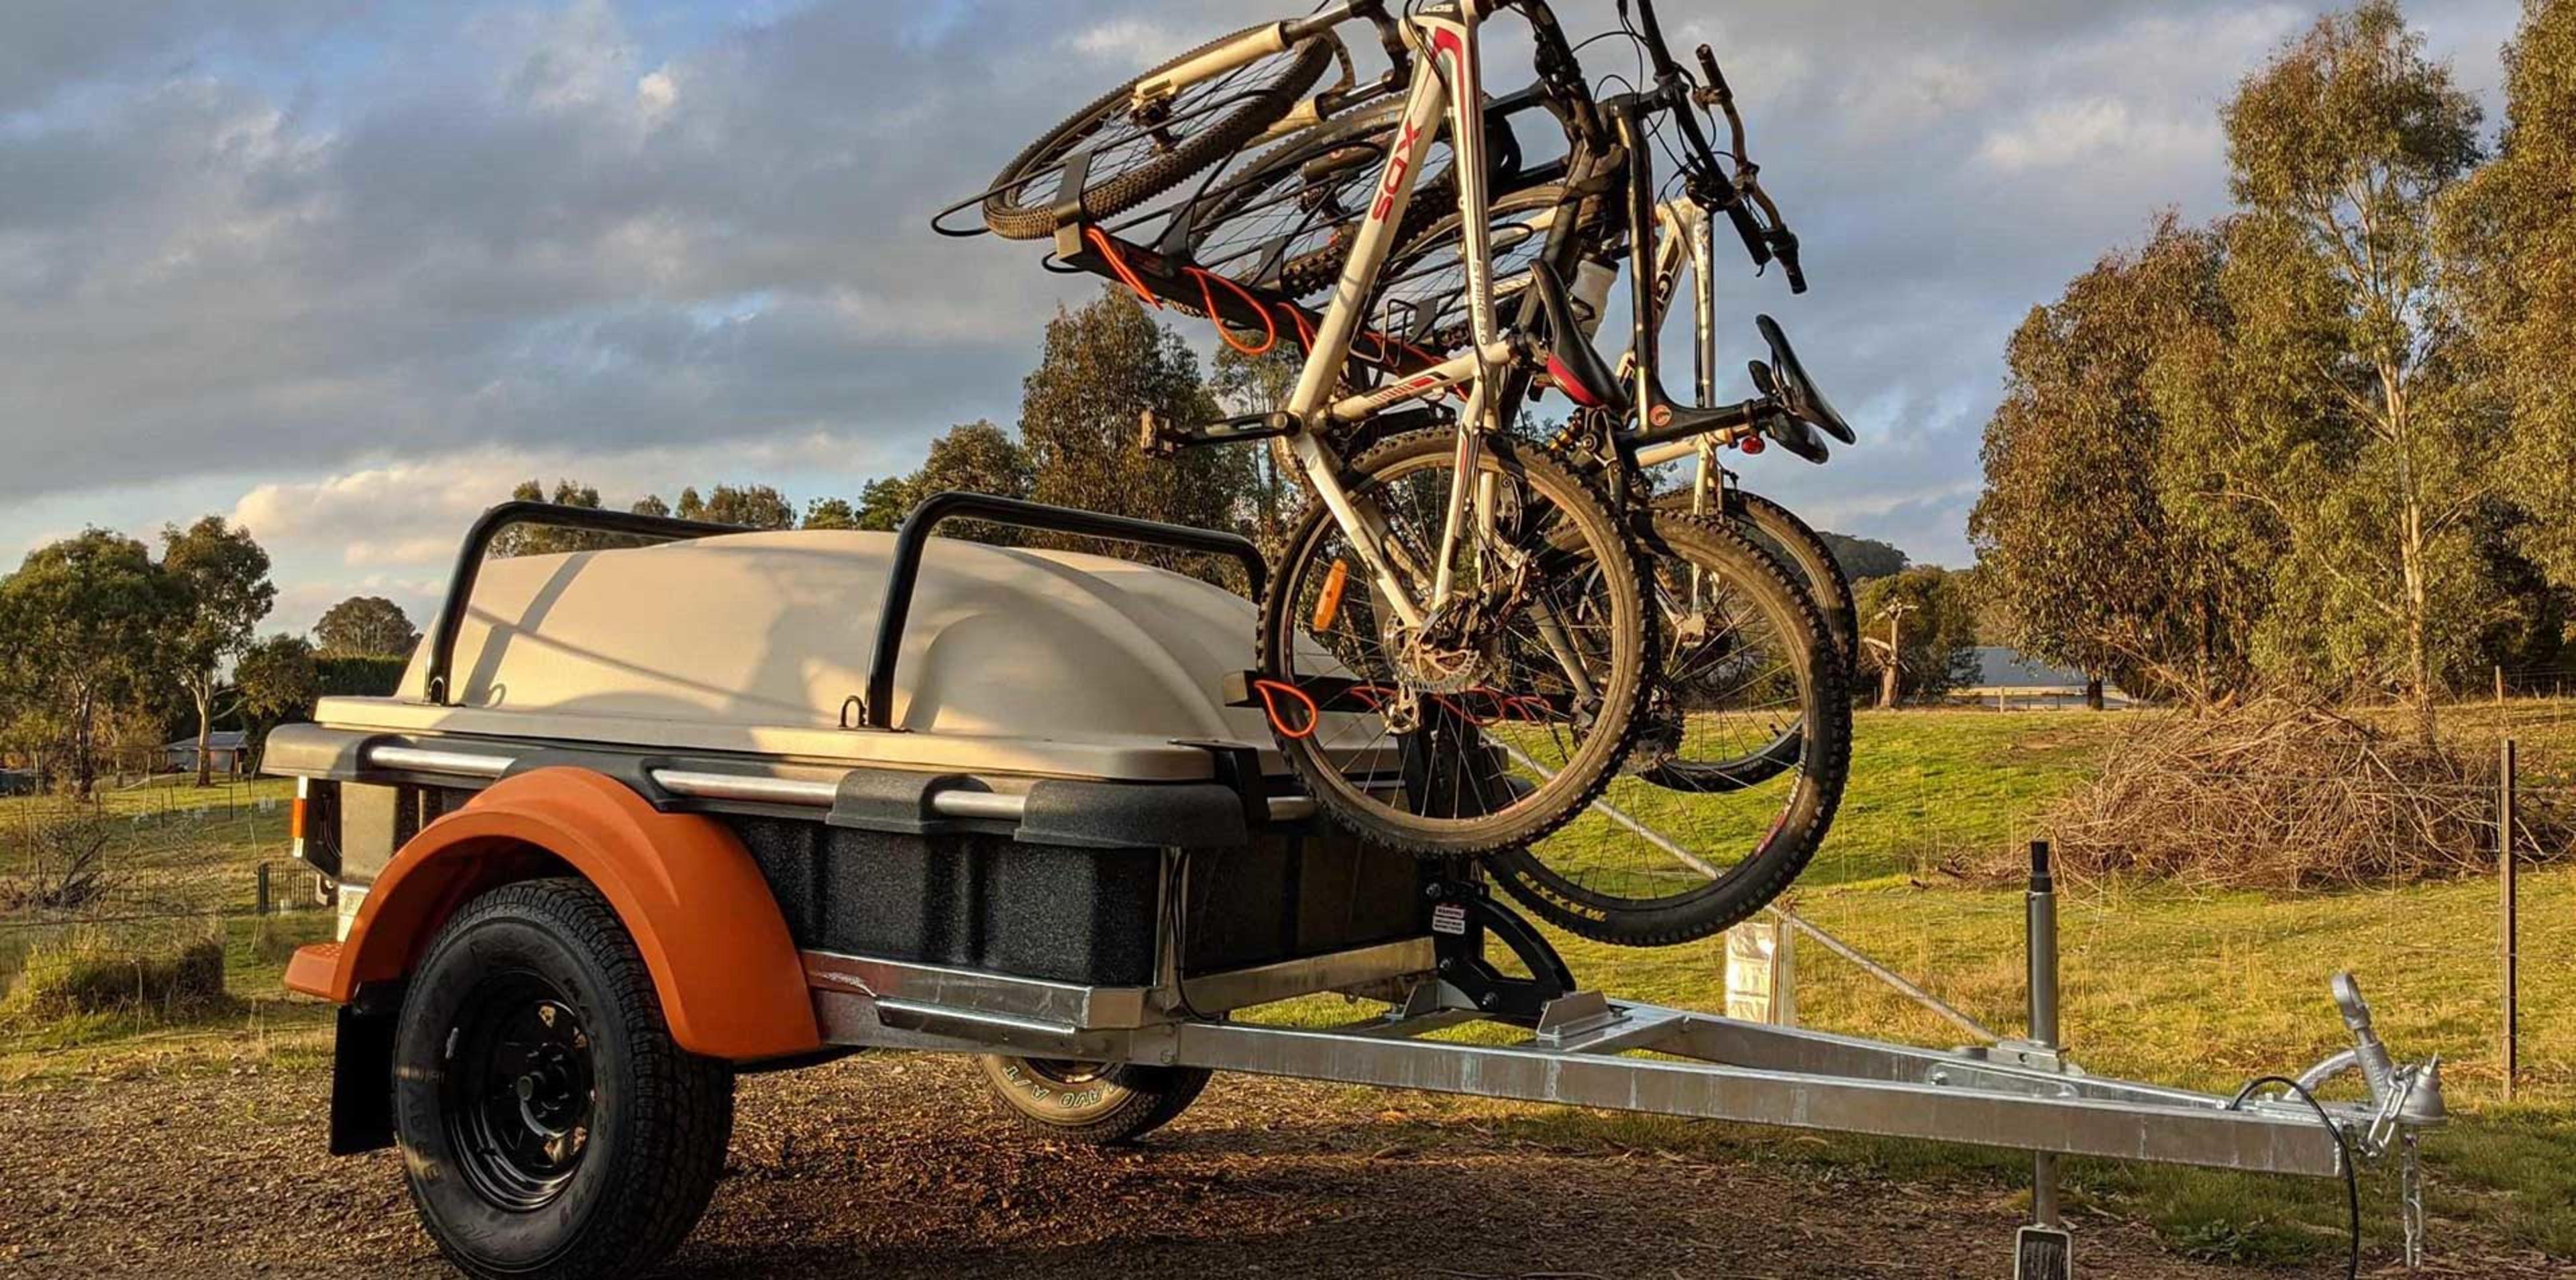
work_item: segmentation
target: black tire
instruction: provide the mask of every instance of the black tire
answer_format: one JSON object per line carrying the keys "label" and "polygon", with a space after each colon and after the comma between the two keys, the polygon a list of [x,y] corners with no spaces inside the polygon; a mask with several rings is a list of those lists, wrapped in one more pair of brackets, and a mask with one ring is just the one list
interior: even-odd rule
{"label": "black tire", "polygon": [[[1319,713],[1312,731],[1295,735],[1274,716],[1280,750],[1305,790],[1340,824],[1372,842],[1429,857],[1472,856],[1535,840],[1571,820],[1614,776],[1633,741],[1636,716],[1651,683],[1652,622],[1629,539],[1589,482],[1539,451],[1498,435],[1486,439],[1479,471],[1492,474],[1520,498],[1522,519],[1558,517],[1557,535],[1525,531],[1520,549],[1538,556],[1516,599],[1558,590],[1579,577],[1591,594],[1552,602],[1595,641],[1575,662],[1590,696],[1519,687],[1530,672],[1508,672],[1504,687],[1465,691],[1459,699],[1528,697],[1585,731],[1571,747],[1554,738],[1537,745],[1558,762],[1536,782],[1454,712],[1444,717],[1420,694],[1408,702],[1418,725],[1399,734],[1376,711],[1345,708]],[[1341,636],[1319,640],[1308,635],[1307,620],[1319,613],[1313,589],[1330,581],[1340,527],[1320,502],[1312,502],[1293,527],[1260,613],[1257,644],[1263,677],[1294,688],[1339,673],[1385,690],[1399,685],[1391,663],[1372,664]],[[1398,436],[1359,458],[1343,483],[1357,505],[1383,504],[1388,485],[1451,459],[1455,430],[1441,429]],[[1346,776],[1333,753],[1382,752],[1389,741],[1404,760],[1405,783],[1371,790]],[[1385,657],[1373,605],[1355,600],[1334,616],[1360,619],[1348,637]],[[1536,607],[1520,606],[1470,641],[1498,653],[1515,640],[1511,621],[1538,618]],[[1326,741],[1325,716],[1347,714],[1355,732]],[[1507,706],[1488,725],[1526,714]],[[1437,527],[1408,543],[1436,544]],[[1366,596],[1366,572],[1350,573]]]}
{"label": "black tire", "polygon": [[[1829,546],[1806,523],[1780,504],[1731,486],[1726,492],[1722,509],[1730,524],[1746,533],[1802,586],[1817,605],[1848,683],[1855,668],[1856,622],[1851,588]],[[1803,733],[1792,729],[1756,749],[1731,758],[1671,761],[1641,775],[1658,785],[1681,791],[1702,793],[1755,786],[1797,766],[1803,753]],[[1658,510],[1687,515],[1691,496],[1686,490],[1657,500]]]}
{"label": "black tire", "polygon": [[1103,1146],[1129,1143],[1169,1123],[1195,1101],[1213,1074],[1208,1069],[1127,1064],[1094,1064],[984,1054],[977,1059],[995,1108],[1032,1132],[1051,1139]]}
{"label": "black tire", "polygon": [[[732,1067],[679,1049],[670,1036],[651,977],[634,943],[604,898],[584,880],[560,877],[507,884],[470,901],[440,930],[416,971],[399,1017],[395,1054],[395,1125],[413,1201],[441,1254],[474,1277],[623,1277],[647,1270],[672,1252],[702,1215],[722,1170],[732,1122]],[[525,1132],[507,1130],[512,1105]]]}
{"label": "black tire", "polygon": [[[1489,862],[1506,891],[1547,921],[1584,937],[1617,945],[1660,946],[1704,938],[1747,918],[1778,896],[1809,863],[1830,826],[1850,768],[1851,716],[1845,672],[1812,601],[1768,553],[1724,522],[1659,511],[1640,535],[1649,555],[1718,573],[1778,634],[1782,654],[1797,670],[1801,755],[1785,796],[1755,795],[1727,825],[1764,833],[1741,860],[1685,875],[1658,864],[1669,857],[1596,815],[1583,829],[1493,855]],[[1606,840],[1626,840],[1640,861],[1657,865],[1662,885],[1679,885],[1672,892],[1646,891],[1647,877],[1587,872],[1578,861]],[[1657,795],[1645,787],[1663,785],[1641,775],[1613,791],[1608,803],[1633,813],[1655,803],[1686,816],[1692,803],[1726,803],[1718,796]],[[1691,849],[1695,855],[1723,856],[1723,849]]]}
{"label": "black tire", "polygon": [[[1776,557],[1799,580],[1818,607],[1836,649],[1845,664],[1847,679],[1855,661],[1857,641],[1856,605],[1853,590],[1831,548],[1814,529],[1785,506],[1741,488],[1730,488],[1725,495],[1724,515],[1756,536],[1755,541]],[[1679,513],[1689,512],[1690,494],[1686,491],[1659,498],[1658,508]]]}
{"label": "black tire", "polygon": [[[1384,176],[1387,152],[1407,104],[1401,99],[1301,132],[1250,160],[1196,199],[1186,211],[1191,259],[1202,267],[1296,299],[1330,288],[1338,281],[1357,227]],[[1442,150],[1418,180],[1392,243],[1403,245],[1446,212],[1454,217],[1456,198],[1443,131],[1438,144]],[[1273,239],[1282,240],[1276,270],[1244,276],[1253,253],[1270,253]]]}
{"label": "black tire", "polygon": [[[1135,207],[1237,149],[1286,115],[1332,60],[1334,43],[1324,36],[1314,36],[1252,65],[1275,61],[1274,78],[1262,88],[1199,109],[1208,113],[1184,139],[1132,167],[1117,169],[1085,185],[1078,205],[1083,218],[1103,219]],[[981,206],[987,227],[1007,239],[1045,239],[1064,224],[1057,208],[1065,201],[1053,183],[1040,181],[1128,108],[1135,84],[1260,28],[1255,26],[1221,37],[1161,64],[1090,103],[1025,148],[995,179]],[[1206,83],[1211,93],[1223,90],[1235,73]]]}

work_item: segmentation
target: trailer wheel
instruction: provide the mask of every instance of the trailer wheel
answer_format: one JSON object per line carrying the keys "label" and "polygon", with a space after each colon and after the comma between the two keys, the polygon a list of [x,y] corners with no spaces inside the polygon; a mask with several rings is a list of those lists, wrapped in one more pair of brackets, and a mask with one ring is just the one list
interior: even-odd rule
{"label": "trailer wheel", "polygon": [[1201,1068],[1088,1063],[985,1054],[978,1059],[996,1107],[1030,1129],[1051,1138],[1104,1146],[1129,1142],[1163,1126],[1183,1112],[1197,1098],[1213,1073]]}
{"label": "trailer wheel", "polygon": [[606,901],[586,882],[564,877],[507,884],[467,903],[434,939],[413,978],[396,1030],[395,1125],[415,1206],[444,1256],[473,1276],[607,1277],[645,1271],[673,1251],[704,1211],[721,1172],[732,1123],[732,1066],[686,1053],[672,1042],[652,980],[633,940]]}

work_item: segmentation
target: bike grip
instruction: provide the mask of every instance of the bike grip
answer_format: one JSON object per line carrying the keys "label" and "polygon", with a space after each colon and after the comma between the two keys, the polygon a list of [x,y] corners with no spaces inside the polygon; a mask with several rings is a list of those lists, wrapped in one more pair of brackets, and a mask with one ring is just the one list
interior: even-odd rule
{"label": "bike grip", "polygon": [[1698,46],[1696,53],[1704,79],[1704,87],[1712,91],[1720,102],[1731,100],[1732,93],[1714,57],[1710,46],[1704,43]]}
{"label": "bike grip", "polygon": [[1804,294],[1808,287],[1799,258],[1798,243],[1796,237],[1784,228],[1778,232],[1775,253],[1794,294]]}
{"label": "bike grip", "polygon": [[1743,200],[1739,197],[1725,204],[1724,209],[1756,266],[1761,266],[1771,261],[1774,255],[1763,229]]}

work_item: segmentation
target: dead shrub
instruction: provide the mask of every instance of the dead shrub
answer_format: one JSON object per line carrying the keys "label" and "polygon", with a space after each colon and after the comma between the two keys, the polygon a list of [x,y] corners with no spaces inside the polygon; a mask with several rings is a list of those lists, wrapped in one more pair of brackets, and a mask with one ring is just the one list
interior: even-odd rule
{"label": "dead shrub", "polygon": [[[2271,696],[2199,716],[2142,716],[2105,756],[2099,775],[2058,802],[2044,817],[2061,868],[2078,877],[2146,876],[2206,887],[2321,888],[2415,882],[2494,870],[2499,766],[2488,754],[2396,737],[2325,708]],[[2531,795],[2519,807],[2524,852],[2566,850],[2576,827],[2563,797]]]}
{"label": "dead shrub", "polygon": [[170,1017],[202,1014],[229,1006],[225,985],[225,947],[220,935],[136,945],[94,931],[80,930],[31,947],[5,1000],[0,1000],[0,1014],[29,1019],[46,1019],[85,1013],[125,1012]]}
{"label": "dead shrub", "polygon": [[77,910],[103,899],[117,882],[114,855],[122,846],[122,824],[95,807],[76,805],[42,812],[28,821],[24,832],[30,870],[25,877],[0,884],[0,910]]}

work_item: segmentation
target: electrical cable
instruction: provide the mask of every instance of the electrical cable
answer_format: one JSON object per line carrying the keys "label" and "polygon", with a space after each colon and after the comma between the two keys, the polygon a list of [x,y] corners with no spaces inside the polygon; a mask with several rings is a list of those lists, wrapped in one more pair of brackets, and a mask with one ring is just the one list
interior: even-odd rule
{"label": "electrical cable", "polygon": [[1186,903],[1190,849],[1180,849],[1172,864],[1172,869],[1167,878],[1165,925],[1173,940],[1174,969],[1173,973],[1174,997],[1178,1011],[1194,1021],[1211,1021],[1210,1017],[1195,1007],[1187,997],[1184,972],[1187,956],[1187,916]]}
{"label": "electrical cable", "polygon": [[2232,1111],[2240,1109],[2256,1089],[2268,1084],[2278,1084],[2295,1093],[2313,1112],[2338,1143],[2347,1194],[2348,1236],[2349,1246],[2347,1280],[2357,1280],[2361,1258],[2361,1237],[2357,1171],[2349,1139],[2308,1088],[2291,1079],[2275,1075],[2268,1075],[2249,1080],[2231,1099],[2226,1109]]}

